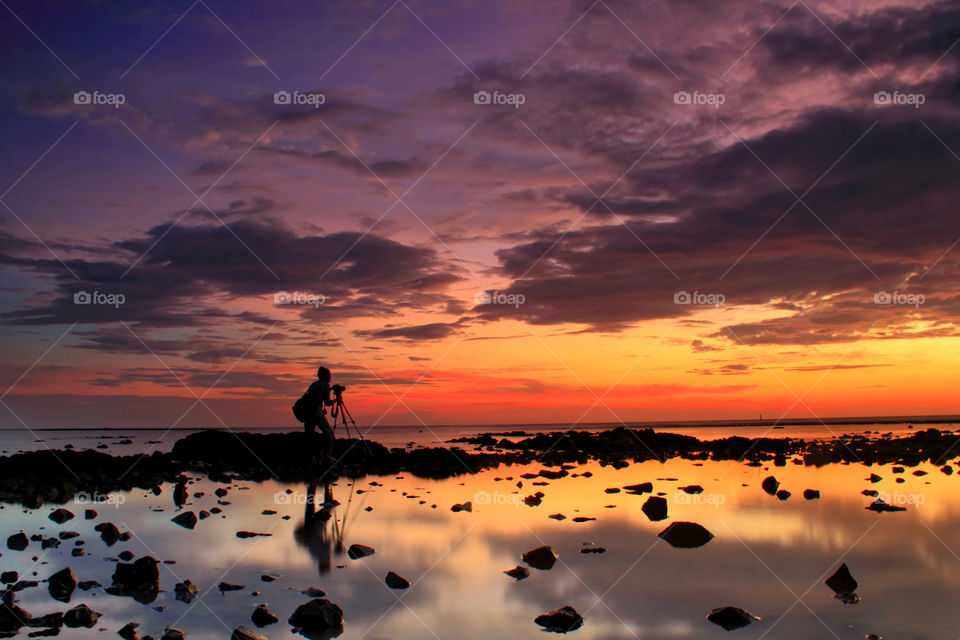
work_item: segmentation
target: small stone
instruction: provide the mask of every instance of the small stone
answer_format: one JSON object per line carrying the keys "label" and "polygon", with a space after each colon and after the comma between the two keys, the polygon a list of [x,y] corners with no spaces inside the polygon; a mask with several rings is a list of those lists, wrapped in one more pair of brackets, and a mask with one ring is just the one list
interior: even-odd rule
{"label": "small stone", "polygon": [[348,557],[354,560],[373,555],[376,551],[371,547],[360,544],[353,544],[348,549]]}
{"label": "small stone", "polygon": [[64,624],[68,627],[73,628],[83,627],[88,629],[93,627],[99,618],[100,614],[92,610],[84,604],[82,604],[67,611],[63,617]]}
{"label": "small stone", "polygon": [[409,581],[390,570],[385,578],[385,582],[388,587],[392,589],[407,589],[410,585]]}
{"label": "small stone", "polygon": [[63,508],[59,508],[49,514],[48,518],[54,522],[58,524],[62,524],[70,519],[74,518],[74,514],[68,510]]}
{"label": "small stone", "polygon": [[729,631],[743,627],[761,619],[752,615],[742,609],[729,606],[713,609],[707,617],[707,620],[716,624]]}
{"label": "small stone", "polygon": [[170,520],[180,526],[190,530],[194,529],[198,519],[196,515],[192,510],[179,514]]}
{"label": "small stone", "polygon": [[503,573],[513,578],[517,581],[522,580],[526,578],[530,575],[530,571],[528,568],[518,565],[514,569],[503,571]]}
{"label": "small stone", "polygon": [[259,605],[254,611],[251,616],[251,620],[256,626],[261,628],[276,623],[279,619],[264,605]]}
{"label": "small stone", "polygon": [[534,622],[545,629],[545,630],[558,633],[566,633],[577,629],[581,627],[583,623],[583,618],[574,608],[568,605],[542,615],[536,617]]}
{"label": "small stone", "polygon": [[554,565],[559,556],[549,545],[544,545],[527,552],[522,555],[522,560],[528,565],[539,570],[550,570]]}

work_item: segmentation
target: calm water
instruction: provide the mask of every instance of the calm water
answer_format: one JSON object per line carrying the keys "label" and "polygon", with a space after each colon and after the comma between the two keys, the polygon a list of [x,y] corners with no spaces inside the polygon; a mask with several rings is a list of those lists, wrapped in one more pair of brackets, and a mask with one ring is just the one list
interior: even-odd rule
{"label": "calm water", "polygon": [[[735,633],[738,638],[862,638],[869,632],[888,638],[953,638],[960,623],[960,557],[960,502],[955,498],[960,480],[927,465],[928,476],[895,475],[888,466],[832,465],[817,469],[792,464],[767,470],[734,463],[673,461],[637,463],[619,471],[590,463],[572,472],[592,471],[593,477],[567,477],[542,486],[515,487],[519,475],[542,467],[503,467],[467,477],[432,482],[405,475],[336,482],[328,490],[340,504],[326,527],[304,528],[310,488],[302,485],[233,483],[223,513],[203,521],[191,532],[169,522],[175,513],[169,484],[159,497],[137,491],[113,495],[94,521],[82,521],[83,504],[65,505],[81,517],[58,526],[46,518],[52,507],[30,512],[8,504],[0,514],[3,538],[18,531],[53,535],[62,530],[78,531],[89,555],[71,558],[72,539],[44,553],[36,542],[23,552],[3,551],[0,568],[43,578],[68,565],[82,579],[109,585],[114,566],[107,558],[127,549],[177,563],[161,566],[161,594],[150,606],[106,594],[100,589],[75,592],[69,607],[84,602],[105,615],[92,631],[64,629],[63,638],[109,637],[130,620],[141,622],[140,631],[158,638],[167,624],[185,630],[190,638],[228,638],[234,627],[246,624],[256,604],[265,603],[282,621],[260,630],[271,639],[294,638],[285,619],[307,599],[299,590],[317,586],[344,609],[344,639],[429,638],[544,638],[532,618],[563,605],[573,605],[586,619],[573,638],[720,638],[728,633],[704,619],[711,608],[732,604],[764,619]],[[675,549],[655,536],[673,520],[690,520],[706,526],[716,537],[700,549]],[[604,489],[648,481],[669,500],[669,520],[652,524],[640,510],[646,496],[605,493]],[[520,554],[542,544],[550,544],[561,556],[555,566],[517,583],[501,573],[521,563]],[[860,583],[860,604],[843,605],[822,582],[844,561]],[[20,593],[20,605],[36,616],[69,608],[50,599],[43,584]],[[131,541],[107,548],[92,527],[107,519],[135,533]],[[865,488],[877,489],[909,511],[879,514],[864,509],[873,499],[859,494]],[[215,488],[225,486],[198,479],[190,489],[207,494],[186,507],[196,511],[216,506]],[[794,496],[783,503],[761,491],[760,481],[772,472]],[[174,600],[173,585],[186,578],[199,585],[202,594],[190,605]],[[390,591],[382,581],[393,570],[414,584],[407,591]],[[371,545],[376,555],[349,561],[343,550],[352,543]],[[522,497],[539,490],[546,494],[540,507],[522,505]],[[247,587],[222,595],[216,588],[221,580]],[[237,539],[239,529],[273,533],[268,537]],[[451,513],[450,506],[470,499],[474,512]],[[585,542],[607,548],[604,554],[579,554]],[[679,486],[702,484],[705,493],[688,497]],[[801,495],[807,487],[821,490],[821,500],[805,501]],[[260,582],[264,572],[282,576],[273,583]],[[873,471],[884,478],[875,485],[864,479]],[[584,524],[571,522],[578,515],[598,518]],[[568,516],[563,522],[547,518],[556,512]],[[78,433],[70,439],[80,449]]]}

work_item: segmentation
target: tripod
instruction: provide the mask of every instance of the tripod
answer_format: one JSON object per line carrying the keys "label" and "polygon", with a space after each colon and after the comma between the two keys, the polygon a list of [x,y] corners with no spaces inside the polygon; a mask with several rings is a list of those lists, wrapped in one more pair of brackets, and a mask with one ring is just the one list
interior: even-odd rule
{"label": "tripod", "polygon": [[342,399],[342,394],[336,394],[334,404],[331,413],[334,419],[332,427],[335,431],[339,423],[345,428],[348,439],[350,436],[350,425],[352,425],[359,439],[365,441],[364,437]]}

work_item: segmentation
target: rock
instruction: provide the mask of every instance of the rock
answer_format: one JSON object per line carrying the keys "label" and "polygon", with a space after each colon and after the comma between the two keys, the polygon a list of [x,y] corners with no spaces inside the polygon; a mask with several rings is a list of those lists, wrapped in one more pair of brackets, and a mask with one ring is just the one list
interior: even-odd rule
{"label": "rock", "polygon": [[541,491],[536,493],[528,496],[523,499],[524,504],[531,507],[539,506],[542,502],[542,499],[544,495]]}
{"label": "rock", "polygon": [[844,562],[834,574],[823,582],[835,592],[837,598],[843,602],[849,604],[853,604],[859,601],[859,597],[855,593],[859,585],[850,572],[846,564]]}
{"label": "rock", "polygon": [[63,617],[63,621],[66,626],[72,628],[77,628],[82,627],[90,629],[95,625],[101,614],[92,610],[83,603],[66,612]]}
{"label": "rock", "polygon": [[878,491],[871,489],[866,489],[860,492],[863,496],[876,497],[879,495]]}
{"label": "rock", "polygon": [[178,629],[171,627],[166,627],[164,632],[160,639],[161,640],[186,640],[186,634],[182,631]]}
{"label": "rock", "polygon": [[389,571],[385,579],[385,584],[392,589],[407,589],[410,585],[409,581],[402,577],[392,571]]}
{"label": "rock", "polygon": [[0,574],[0,582],[7,584],[15,583],[18,579],[19,575],[17,571],[5,571]]}
{"label": "rock", "polygon": [[648,493],[652,492],[653,486],[651,482],[645,482],[637,484],[624,486],[623,488],[626,492],[637,495],[641,495],[644,493]]}
{"label": "rock", "polygon": [[243,539],[255,537],[269,537],[273,535],[272,533],[265,533],[246,531],[238,531],[235,537]]}
{"label": "rock", "polygon": [[503,571],[506,575],[513,578],[517,581],[523,580],[529,576],[530,572],[528,568],[518,565],[514,569]]}
{"label": "rock", "polygon": [[788,491],[782,489],[776,492],[776,497],[782,501],[786,501],[792,494]]}
{"label": "rock", "polygon": [[707,617],[707,620],[716,624],[729,631],[743,627],[761,619],[752,615],[742,609],[729,606],[713,609]]}
{"label": "rock", "polygon": [[766,492],[771,495],[776,495],[778,489],[780,485],[779,480],[778,482],[774,476],[769,476],[764,479],[761,485],[762,489]]}
{"label": "rock", "polygon": [[651,496],[646,500],[641,509],[651,522],[662,521],[668,517],[668,504],[666,499],[659,496]]}
{"label": "rock", "polygon": [[534,622],[545,629],[545,630],[558,633],[566,633],[577,629],[581,627],[583,623],[583,618],[574,608],[568,605],[542,615],[536,617]]}
{"label": "rock", "polygon": [[621,489],[616,487],[612,487],[614,488],[607,488],[603,491],[608,494],[616,494],[621,492]]}
{"label": "rock", "polygon": [[81,581],[77,583],[78,588],[84,591],[88,591],[94,588],[97,588],[102,586],[99,582],[92,580],[88,581]]}
{"label": "rock", "polygon": [[702,486],[698,485],[691,485],[684,487],[679,488],[686,493],[691,495],[702,494],[704,490]]}
{"label": "rock", "polygon": [[559,555],[549,546],[545,545],[529,551],[522,555],[522,560],[528,565],[539,570],[550,570],[554,565]]}
{"label": "rock", "polygon": [[77,585],[76,577],[70,568],[65,568],[51,575],[48,581],[48,590],[51,598],[68,604]]}
{"label": "rock", "polygon": [[170,520],[180,526],[190,530],[194,529],[198,519],[196,515],[193,511],[187,511],[177,515]]}
{"label": "rock", "polygon": [[[58,629],[63,626],[63,613],[57,612],[38,617],[33,617],[26,621],[25,626],[33,628],[37,628]],[[34,634],[30,634],[31,638]]]}
{"label": "rock", "polygon": [[560,521],[565,520],[566,518],[565,514],[559,513],[555,513],[557,514],[552,514],[548,517],[555,520]]}
{"label": "rock", "polygon": [[348,557],[354,560],[373,555],[376,551],[371,547],[360,544],[353,544],[348,549]]}
{"label": "rock", "polygon": [[57,548],[61,545],[61,539],[51,537],[47,537],[42,539],[41,544],[42,549]]}
{"label": "rock", "polygon": [[470,501],[460,504],[454,504],[451,508],[451,512],[459,512],[461,511],[472,512],[472,502],[468,502]]}
{"label": "rock", "polygon": [[123,550],[118,556],[119,559],[127,562],[131,561],[135,556],[135,554],[128,550]]}
{"label": "rock", "polygon": [[136,629],[141,625],[136,622],[130,622],[119,630],[117,634],[125,640],[141,640],[141,635]]}
{"label": "rock", "polygon": [[293,626],[295,631],[305,635],[321,633],[327,633],[329,637],[334,637],[342,630],[343,618],[343,613],[340,607],[326,599],[314,599],[304,604],[299,606],[289,618],[288,623]]}
{"label": "rock", "polygon": [[204,520],[211,516],[210,512],[206,510],[200,510],[198,514],[199,521],[200,520]]}
{"label": "rock", "polygon": [[31,619],[32,615],[14,604],[12,596],[5,596],[0,603],[0,633],[5,637],[9,637],[8,634],[13,635]]}
{"label": "rock", "polygon": [[58,524],[62,524],[67,521],[75,517],[73,513],[66,509],[62,508],[58,508],[51,513],[48,517],[49,519]]}
{"label": "rock", "polygon": [[108,547],[114,545],[120,538],[120,533],[117,527],[111,522],[105,522],[107,523],[102,523],[95,526],[95,531],[99,532],[102,540]]}
{"label": "rock", "polygon": [[219,582],[218,588],[221,593],[232,591],[240,590],[244,589],[247,585],[241,585],[228,583],[224,582]]}
{"label": "rock", "polygon": [[186,580],[175,585],[175,596],[177,600],[187,603],[190,603],[198,595],[198,587],[189,580]]}
{"label": "rock", "polygon": [[878,498],[865,509],[870,510],[877,512],[900,512],[908,510],[904,507],[890,505],[880,498]]}
{"label": "rock", "polygon": [[324,597],[327,593],[323,590],[315,587],[309,587],[306,589],[301,591],[300,593],[307,596],[311,598],[320,598]]}
{"label": "rock", "polygon": [[112,577],[112,586],[106,590],[112,595],[132,597],[137,601],[147,605],[156,599],[159,590],[159,566],[157,560],[149,556],[145,556],[132,563],[118,563]]}
{"label": "rock", "polygon": [[713,534],[705,528],[697,523],[678,521],[672,523],[665,529],[658,534],[658,537],[665,540],[672,546],[676,548],[696,548],[705,545],[713,538]]}
{"label": "rock", "polygon": [[14,551],[21,551],[27,548],[29,541],[26,535],[22,531],[7,538],[7,548]]}
{"label": "rock", "polygon": [[251,616],[251,620],[257,627],[261,628],[275,623],[279,620],[266,606],[261,604],[256,608]]}
{"label": "rock", "polygon": [[278,579],[278,576],[273,575],[269,574],[263,574],[261,577],[261,581],[266,582],[272,582]]}
{"label": "rock", "polygon": [[268,640],[267,637],[245,626],[241,626],[234,630],[231,636],[231,640]]}
{"label": "rock", "polygon": [[580,553],[585,554],[598,554],[606,552],[606,548],[602,547],[585,547],[580,549]]}
{"label": "rock", "polygon": [[806,489],[803,494],[803,497],[807,500],[814,500],[820,498],[820,491],[818,490]]}
{"label": "rock", "polygon": [[86,509],[84,513],[84,516],[86,520],[90,520],[95,519],[98,515],[97,511],[93,509]]}
{"label": "rock", "polygon": [[882,477],[874,473],[870,473],[872,474],[866,479],[868,480],[872,483],[876,483],[882,481]]}

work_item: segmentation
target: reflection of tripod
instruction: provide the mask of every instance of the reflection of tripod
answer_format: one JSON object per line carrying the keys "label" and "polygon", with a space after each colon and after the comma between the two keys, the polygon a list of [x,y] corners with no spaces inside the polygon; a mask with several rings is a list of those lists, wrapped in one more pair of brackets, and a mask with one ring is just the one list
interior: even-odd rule
{"label": "reflection of tripod", "polygon": [[342,397],[342,393],[336,393],[333,407],[331,413],[333,420],[332,426],[335,431],[339,423],[346,429],[347,438],[350,438],[350,425],[352,425],[360,440],[365,440],[357,425],[349,411],[344,404]]}

